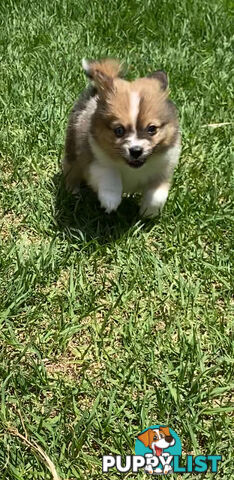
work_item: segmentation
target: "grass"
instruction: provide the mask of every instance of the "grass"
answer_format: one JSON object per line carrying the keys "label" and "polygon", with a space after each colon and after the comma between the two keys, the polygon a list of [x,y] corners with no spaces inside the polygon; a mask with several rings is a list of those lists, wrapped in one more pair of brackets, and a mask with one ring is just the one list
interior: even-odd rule
{"label": "grass", "polygon": [[[126,455],[133,452],[136,435],[144,428],[157,423],[168,424],[181,438],[184,453],[223,455],[223,460],[216,479],[229,479],[231,475],[231,407],[233,354],[231,336],[231,272],[230,253],[232,206],[231,199],[231,94],[232,90],[231,3],[223,0],[198,1],[114,0],[105,1],[45,0],[7,0],[0,5],[1,68],[0,72],[1,134],[0,154],[1,170],[1,252],[0,256],[1,276],[0,292],[1,300],[1,415],[0,452],[1,480],[45,480],[53,478],[41,458],[15,434],[16,430],[34,444],[38,444],[52,460],[61,479],[102,479],[101,456],[109,453]],[[141,221],[138,214],[137,198],[125,198],[117,213],[108,216],[101,210],[95,197],[85,187],[80,198],[75,199],[64,192],[60,168],[67,117],[73,102],[86,83],[80,64],[82,57],[97,58],[107,55],[121,57],[129,66],[129,79],[161,67],[169,73],[171,94],[179,109],[183,136],[183,151],[168,202],[162,215],[154,221]],[[202,126],[212,123],[227,123],[216,128]],[[118,479],[114,471],[105,478]],[[205,478],[214,478],[209,472]]]}

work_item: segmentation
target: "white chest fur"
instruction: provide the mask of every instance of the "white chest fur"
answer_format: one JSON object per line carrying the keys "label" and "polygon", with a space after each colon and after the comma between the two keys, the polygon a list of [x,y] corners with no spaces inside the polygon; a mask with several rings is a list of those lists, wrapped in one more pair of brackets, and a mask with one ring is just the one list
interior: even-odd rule
{"label": "white chest fur", "polygon": [[93,163],[87,173],[87,181],[97,192],[98,188],[98,185],[93,185],[93,181],[96,184],[94,175],[92,173],[94,169],[98,178],[96,178],[98,184],[101,180],[100,176],[106,177],[106,181],[110,176],[110,171],[113,179],[116,175],[116,181],[121,179],[122,191],[125,193],[141,192],[152,181],[158,178],[162,180],[168,180],[172,175],[174,168],[177,164],[180,152],[180,145],[178,144],[168,149],[165,153],[157,154],[149,158],[143,166],[137,169],[130,167],[127,163],[121,162],[115,162],[102,150],[94,139],[90,136],[89,141],[94,157]]}

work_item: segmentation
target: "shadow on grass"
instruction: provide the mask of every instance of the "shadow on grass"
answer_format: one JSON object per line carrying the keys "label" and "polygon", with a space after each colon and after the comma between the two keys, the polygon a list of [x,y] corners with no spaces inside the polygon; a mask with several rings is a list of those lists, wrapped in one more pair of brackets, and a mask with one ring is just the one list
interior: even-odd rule
{"label": "shadow on grass", "polygon": [[95,239],[100,244],[104,244],[120,238],[137,223],[145,223],[145,226],[151,222],[141,222],[139,215],[139,207],[137,198],[133,197],[123,198],[122,202],[117,211],[107,215],[101,207],[96,196],[88,186],[82,184],[79,194],[75,196],[66,192],[62,175],[57,173],[53,180],[56,192],[55,205],[54,204],[56,226],[59,231],[66,235],[67,239],[73,240],[78,239],[88,242]]}

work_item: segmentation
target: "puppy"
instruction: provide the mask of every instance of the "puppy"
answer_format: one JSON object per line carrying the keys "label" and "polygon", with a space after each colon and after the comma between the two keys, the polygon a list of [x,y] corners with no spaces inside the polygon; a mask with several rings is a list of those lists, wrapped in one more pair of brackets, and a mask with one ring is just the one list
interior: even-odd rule
{"label": "puppy", "polygon": [[[144,443],[145,447],[149,447],[152,451],[155,456],[160,457],[158,456],[168,457],[169,453],[163,450],[174,445],[175,441],[170,432],[169,428],[160,426],[159,428],[155,429],[149,429],[145,432],[141,434],[137,437],[140,441]],[[155,469],[155,473],[162,473],[167,474],[172,470],[171,466],[165,464],[163,470],[159,467]],[[146,473],[153,474],[154,471],[151,465],[147,465],[145,468]]]}
{"label": "puppy", "polygon": [[142,192],[140,214],[147,217],[154,217],[159,213],[166,201],[174,169],[178,161],[181,149],[178,119],[175,106],[169,98],[167,74],[162,71],[157,71],[146,77],[129,82],[121,78],[121,66],[118,61],[111,59],[105,59],[98,61],[82,61],[83,67],[92,84],[85,90],[71,112],[67,129],[63,167],[67,189],[76,194],[82,181],[87,183],[96,193],[102,207],[109,213],[117,209],[121,201],[123,193]]}

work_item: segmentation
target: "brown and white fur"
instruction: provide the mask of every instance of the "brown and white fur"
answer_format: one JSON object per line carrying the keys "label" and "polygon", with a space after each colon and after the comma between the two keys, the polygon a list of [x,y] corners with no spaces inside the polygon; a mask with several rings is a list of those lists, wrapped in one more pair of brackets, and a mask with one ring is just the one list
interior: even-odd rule
{"label": "brown and white fur", "polygon": [[101,205],[107,213],[116,210],[121,202],[123,193],[143,192],[140,211],[143,216],[153,217],[159,213],[166,201],[174,169],[178,161],[180,153],[180,137],[177,113],[174,104],[168,98],[168,83],[166,74],[159,70],[146,77],[137,79],[131,82],[120,78],[121,66],[116,60],[105,59],[98,61],[83,61],[83,67],[88,77],[92,80],[92,84],[85,90],[71,112],[68,124],[63,167],[67,189],[74,193],[78,191],[80,183],[84,181],[96,192]]}
{"label": "brown and white fur", "polygon": [[[149,429],[137,437],[140,441],[144,443],[145,447],[151,448],[153,455],[164,457],[169,457],[169,453],[163,451],[167,448],[174,445],[175,441],[170,432],[169,428],[160,426],[159,428],[153,429]],[[161,473],[167,474],[173,469],[168,465],[164,465],[163,470],[159,467],[154,470],[151,465],[147,465],[145,468],[146,473],[152,474],[155,472],[156,474]]]}

